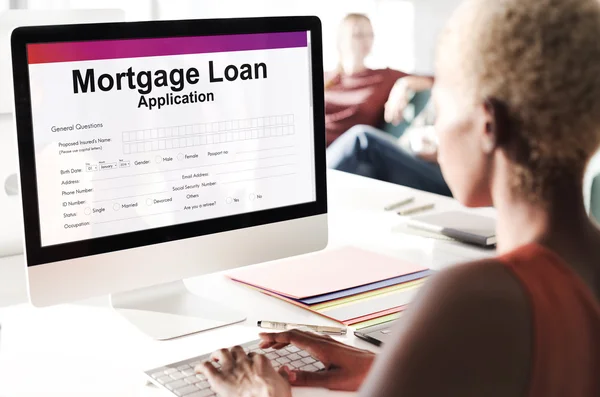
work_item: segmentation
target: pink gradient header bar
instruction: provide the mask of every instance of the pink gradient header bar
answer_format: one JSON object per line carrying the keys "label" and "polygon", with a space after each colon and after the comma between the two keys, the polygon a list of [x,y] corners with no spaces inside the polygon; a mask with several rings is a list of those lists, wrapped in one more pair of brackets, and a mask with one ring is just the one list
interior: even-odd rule
{"label": "pink gradient header bar", "polygon": [[307,47],[307,32],[286,32],[284,33],[264,33],[232,35],[138,39],[109,40],[78,42],[67,42],[32,44],[27,44],[28,60],[29,64],[98,60],[191,54],[273,49]]}

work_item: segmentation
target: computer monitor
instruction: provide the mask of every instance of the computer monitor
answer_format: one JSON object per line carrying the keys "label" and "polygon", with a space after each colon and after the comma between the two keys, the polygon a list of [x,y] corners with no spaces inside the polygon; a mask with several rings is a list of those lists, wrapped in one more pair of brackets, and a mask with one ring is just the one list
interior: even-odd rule
{"label": "computer monitor", "polygon": [[328,244],[321,25],[317,17],[291,17],[220,20],[195,20],[16,28],[12,35],[12,47],[16,118],[29,296],[35,306],[45,306],[112,292],[112,304],[144,331],[160,340],[245,319],[213,304],[204,304],[184,288],[182,279],[323,249]]}

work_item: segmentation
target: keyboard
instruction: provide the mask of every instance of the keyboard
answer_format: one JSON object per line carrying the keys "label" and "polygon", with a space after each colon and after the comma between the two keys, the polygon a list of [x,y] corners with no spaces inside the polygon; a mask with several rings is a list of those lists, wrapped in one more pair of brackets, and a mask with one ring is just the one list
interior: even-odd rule
{"label": "keyboard", "polygon": [[[178,397],[209,397],[218,395],[211,388],[205,376],[201,374],[196,374],[194,368],[205,361],[210,360],[210,354],[208,354],[152,369],[144,373],[151,379],[152,383]],[[247,354],[251,352],[259,354],[264,354],[270,359],[271,363],[276,370],[285,365],[292,369],[313,372],[317,372],[325,369],[324,365],[305,351],[291,345],[279,350],[259,348],[260,339],[241,345]],[[220,363],[212,362],[216,368],[220,368]]]}

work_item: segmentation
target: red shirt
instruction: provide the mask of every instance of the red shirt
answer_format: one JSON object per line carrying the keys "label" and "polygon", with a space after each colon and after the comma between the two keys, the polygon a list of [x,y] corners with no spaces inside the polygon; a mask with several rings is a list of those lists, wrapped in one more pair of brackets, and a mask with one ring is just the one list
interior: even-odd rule
{"label": "red shirt", "polygon": [[592,292],[579,276],[553,252],[541,246],[533,244],[521,248],[499,259],[514,273],[521,283],[528,297],[532,313],[533,334],[532,363],[528,397],[596,397],[600,396],[600,307]]}
{"label": "red shirt", "polygon": [[326,74],[325,79],[325,116],[327,139],[327,146],[347,130],[358,124],[364,124],[376,127],[382,123],[384,111],[384,106],[395,83],[399,79],[409,74],[387,68],[375,70],[368,69],[352,75],[343,75],[335,72]]}

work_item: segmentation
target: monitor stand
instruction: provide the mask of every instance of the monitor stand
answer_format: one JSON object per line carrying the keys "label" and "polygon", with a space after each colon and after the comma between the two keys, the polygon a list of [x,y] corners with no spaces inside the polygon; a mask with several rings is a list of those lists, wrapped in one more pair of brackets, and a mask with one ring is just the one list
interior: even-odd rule
{"label": "monitor stand", "polygon": [[184,282],[178,281],[110,295],[111,304],[114,309],[144,333],[157,340],[167,340],[207,330],[245,321],[245,316],[210,300],[206,300],[190,292]]}

